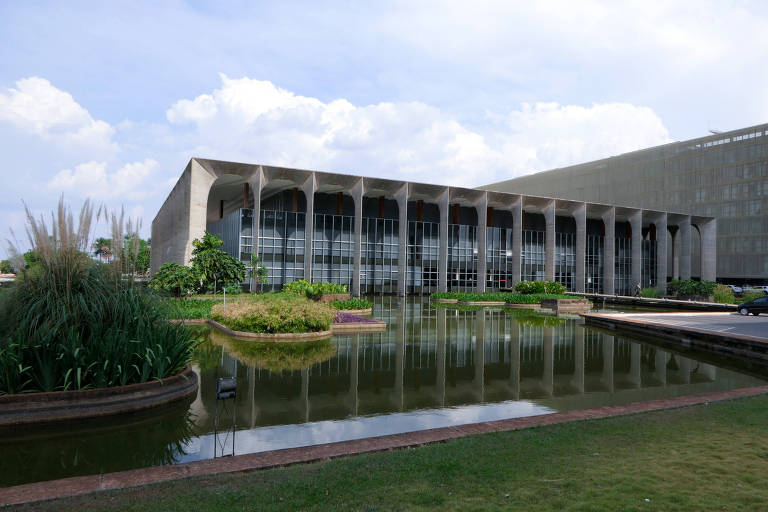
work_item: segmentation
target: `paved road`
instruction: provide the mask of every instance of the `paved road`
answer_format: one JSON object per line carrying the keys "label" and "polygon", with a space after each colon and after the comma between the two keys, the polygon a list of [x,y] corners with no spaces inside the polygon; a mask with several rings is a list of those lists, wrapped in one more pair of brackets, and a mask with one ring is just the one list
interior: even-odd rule
{"label": "paved road", "polygon": [[724,333],[759,337],[768,339],[768,315],[752,316],[743,316],[736,313],[618,313],[609,315],[634,320],[641,320],[654,323],[706,330]]}

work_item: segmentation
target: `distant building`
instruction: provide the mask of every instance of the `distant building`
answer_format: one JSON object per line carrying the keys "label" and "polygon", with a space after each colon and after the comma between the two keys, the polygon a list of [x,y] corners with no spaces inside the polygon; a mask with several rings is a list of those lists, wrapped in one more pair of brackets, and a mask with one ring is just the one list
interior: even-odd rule
{"label": "distant building", "polygon": [[[696,216],[716,217],[717,221],[717,280],[735,284],[768,284],[768,123],[700,138],[632,152],[609,158],[544,172],[483,186],[481,189],[526,194],[536,194],[577,201],[590,201],[634,207],[677,211]],[[669,277],[688,277],[688,266],[679,256],[685,249],[680,246],[686,243],[686,233],[670,223],[668,237],[673,248],[669,266]],[[702,238],[698,230],[693,230],[692,239],[694,256],[690,276],[702,277],[698,255]]]}
{"label": "distant building", "polygon": [[202,237],[206,230],[223,238],[225,251],[247,263],[255,252],[269,269],[268,288],[278,289],[285,283],[301,279],[347,284],[353,294],[379,293],[416,294],[455,290],[494,290],[509,287],[521,280],[557,280],[573,291],[629,293],[636,282],[666,288],[668,246],[666,237],[655,238],[672,226],[682,233],[681,265],[690,265],[692,225],[699,229],[704,249],[697,264],[703,277],[714,280],[716,223],[712,217],[687,215],[658,210],[473,189],[193,158],[152,222],[151,273],[155,273],[163,262],[190,263],[193,239]]}

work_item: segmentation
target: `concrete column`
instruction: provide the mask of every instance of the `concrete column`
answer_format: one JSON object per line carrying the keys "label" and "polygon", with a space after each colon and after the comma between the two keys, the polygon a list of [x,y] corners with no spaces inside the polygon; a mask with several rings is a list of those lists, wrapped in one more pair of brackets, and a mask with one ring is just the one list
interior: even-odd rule
{"label": "concrete column", "polygon": [[351,192],[354,202],[354,232],[353,255],[352,296],[360,297],[360,284],[362,237],[362,212],[364,189],[363,179],[361,177],[352,188]]}
{"label": "concrete column", "polygon": [[304,266],[304,279],[310,282],[312,281],[312,249],[314,225],[314,197],[316,189],[316,176],[313,172],[302,185],[301,187],[306,199],[305,228]]}
{"label": "concrete column", "polygon": [[[260,165],[248,180],[249,187],[253,196],[253,201],[254,207],[252,219],[253,247],[252,252],[258,256],[259,252],[260,217],[261,209],[260,204],[261,194],[265,181],[262,167]],[[258,287],[258,283],[257,279],[251,278],[249,287],[251,292],[255,292]]]}
{"label": "concrete column", "polygon": [[701,243],[701,280],[716,281],[716,276],[717,246],[716,240],[717,232],[717,222],[715,218],[698,225],[700,233]]}
{"label": "concrete column", "polygon": [[512,287],[521,280],[521,268],[522,246],[522,195],[515,200],[511,207],[513,217],[512,248]]}
{"label": "concrete column", "polygon": [[440,212],[439,239],[438,282],[438,290],[442,292],[447,292],[448,254],[448,229],[450,209],[449,198],[449,189],[445,188],[438,200],[438,204]]}
{"label": "concrete column", "polygon": [[630,216],[631,236],[631,255],[632,257],[631,268],[632,287],[642,280],[642,210],[638,210]]}
{"label": "concrete column", "polygon": [[555,271],[554,267],[555,255],[555,201],[551,200],[544,210],[544,215],[546,223],[545,238],[545,280],[550,281],[554,281]]}
{"label": "concrete column", "polygon": [[407,204],[408,206],[408,184],[404,183],[395,194],[395,200],[397,201],[399,214],[398,219],[398,270],[397,295],[402,297],[406,295],[407,283],[407,255],[408,233]]}
{"label": "concrete column", "polygon": [[586,203],[582,203],[575,209],[573,213],[576,225],[575,256],[575,273],[574,292],[585,292],[585,270],[586,248]]}
{"label": "concrete column", "polygon": [[603,267],[603,290],[605,294],[612,295],[615,293],[615,282],[614,278],[615,274],[615,207],[610,207],[602,216],[605,227]]}
{"label": "concrete column", "polygon": [[691,278],[691,220],[690,216],[686,216],[678,225],[680,230],[680,276],[681,280],[686,280]]}
{"label": "concrete column", "polygon": [[487,270],[487,264],[486,253],[487,245],[486,241],[487,231],[487,215],[488,203],[487,192],[484,192],[481,199],[477,202],[475,206],[478,218],[477,233],[477,257],[478,257],[476,270],[477,276],[477,284],[476,288],[478,292],[483,292],[486,290]]}
{"label": "concrete column", "polygon": [[672,234],[672,274],[671,272],[672,279],[679,280],[680,278],[680,266],[681,230],[672,228],[675,230]]}
{"label": "concrete column", "polygon": [[578,324],[575,328],[574,353],[574,363],[575,369],[573,377],[572,384],[578,391],[580,393],[584,393],[585,388],[584,384],[585,380],[585,361],[584,352],[585,348],[584,343],[584,327]]}
{"label": "concrete column", "polygon": [[657,258],[656,262],[657,268],[657,287],[661,294],[665,294],[667,289],[667,237],[668,233],[667,228],[667,213],[661,213],[655,223],[656,231],[657,253]]}

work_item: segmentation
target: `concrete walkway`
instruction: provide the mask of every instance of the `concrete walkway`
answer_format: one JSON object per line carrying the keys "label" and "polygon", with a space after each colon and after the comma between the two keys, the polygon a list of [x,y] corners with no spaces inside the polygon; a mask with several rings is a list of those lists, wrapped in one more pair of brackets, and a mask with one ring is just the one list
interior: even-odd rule
{"label": "concrete walkway", "polygon": [[651,298],[617,295],[610,295],[593,293],[565,292],[569,295],[574,295],[583,296],[593,301],[599,307],[602,303],[623,305],[639,307],[652,307],[682,310],[717,312],[729,312],[737,310],[737,305],[731,304],[659,298]]}

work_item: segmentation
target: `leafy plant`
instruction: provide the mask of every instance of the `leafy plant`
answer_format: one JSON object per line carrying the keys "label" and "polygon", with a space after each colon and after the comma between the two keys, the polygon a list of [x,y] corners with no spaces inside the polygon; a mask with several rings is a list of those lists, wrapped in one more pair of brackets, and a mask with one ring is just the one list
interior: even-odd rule
{"label": "leafy plant", "polygon": [[746,302],[765,296],[764,292],[752,290],[748,290],[743,292],[742,297],[740,303]]}
{"label": "leafy plant", "polygon": [[314,302],[305,298],[283,294],[263,294],[245,300],[241,300],[233,303],[214,305],[212,309],[212,318],[232,329],[240,331],[262,333],[298,333],[324,331],[328,330],[336,312],[334,308],[326,303]]}
{"label": "leafy plant", "polygon": [[238,284],[245,280],[246,272],[244,264],[220,249],[224,242],[216,236],[206,231],[202,239],[193,239],[193,246],[191,263],[200,279],[200,291],[207,291],[212,290],[220,285],[224,286]]}
{"label": "leafy plant", "polygon": [[148,286],[152,289],[160,291],[164,291],[178,297],[191,294],[199,285],[200,280],[197,274],[193,268],[177,264],[177,263],[168,262],[163,264],[153,278],[149,281]]}
{"label": "leafy plant", "polygon": [[264,284],[268,282],[267,278],[268,274],[268,268],[261,264],[261,258],[254,253],[251,253],[251,260],[250,267],[248,270],[248,277],[255,279],[257,283]]}
{"label": "leafy plant", "polygon": [[645,288],[641,289],[640,293],[641,297],[648,298],[659,298],[661,295],[659,289],[655,287],[647,287],[649,288]]}
{"label": "leafy plant", "polygon": [[345,300],[340,300],[332,301],[331,304],[334,308],[341,310],[362,310],[372,308],[372,304],[369,300],[352,297],[352,298]]}
{"label": "leafy plant", "polygon": [[0,260],[0,274],[10,274],[15,273],[14,267],[13,266],[9,260]]}
{"label": "leafy plant", "polygon": [[319,293],[320,295],[329,294],[341,294],[348,293],[347,285],[327,282],[316,282],[310,283],[305,280],[293,281],[295,282],[286,283],[283,287],[283,292],[292,294],[305,296],[306,294],[307,288],[312,287],[314,293]]}
{"label": "leafy plant", "polygon": [[713,291],[713,297],[715,302],[720,303],[734,303],[735,299],[733,290],[729,287],[722,284],[717,284]]}
{"label": "leafy plant", "polygon": [[514,287],[515,291],[524,294],[539,294],[543,293],[552,294],[564,294],[567,290],[565,286],[557,282],[551,281],[520,281]]}

